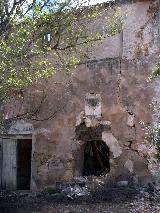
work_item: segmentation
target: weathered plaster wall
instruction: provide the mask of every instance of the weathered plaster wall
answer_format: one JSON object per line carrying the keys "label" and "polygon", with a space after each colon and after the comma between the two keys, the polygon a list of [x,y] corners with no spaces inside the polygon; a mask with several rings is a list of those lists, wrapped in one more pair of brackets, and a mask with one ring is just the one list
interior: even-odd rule
{"label": "weathered plaster wall", "polygon": [[[35,122],[31,121],[34,126],[33,138],[32,177],[32,189],[40,189],[60,181],[67,181],[72,179],[76,175],[80,175],[80,171],[83,161],[83,141],[77,141],[75,129],[77,121],[81,112],[85,110],[85,97],[87,93],[91,93],[100,94],[101,100],[102,120],[111,122],[111,131],[103,133],[103,138],[110,148],[113,155],[110,161],[111,167],[111,171],[108,177],[115,180],[120,178],[124,179],[130,176],[134,176],[136,180],[143,184],[151,177],[148,160],[155,156],[154,150],[146,139],[145,132],[141,126],[140,121],[147,123],[153,122],[158,113],[158,110],[153,113],[151,104],[153,100],[155,101],[159,100],[159,80],[155,83],[147,82],[148,77],[155,65],[156,60],[159,53],[160,31],[160,23],[158,10],[159,6],[159,1],[137,1],[133,3],[125,1],[125,3],[120,4],[122,11],[126,13],[125,28],[121,33],[111,38],[106,38],[103,43],[97,47],[91,54],[91,60],[78,68],[68,80],[61,72],[57,74],[56,79],[51,79],[39,87],[46,89],[48,95],[46,101],[40,109],[40,118],[44,121]],[[102,24],[104,20],[98,20],[97,23]],[[38,89],[35,89],[34,93],[38,95]],[[50,117],[50,119],[45,118]]]}
{"label": "weathered plaster wall", "polygon": [[134,177],[138,178],[139,182],[145,182],[150,176],[150,171],[148,168],[148,159],[154,156],[154,152],[148,152],[150,145],[146,139],[140,121],[148,123],[153,121],[151,102],[152,104],[152,99],[158,100],[159,95],[154,90],[159,91],[159,84],[154,85],[147,81],[149,74],[154,67],[157,55],[159,51],[159,26],[158,1],[139,1],[135,3],[121,4],[122,11],[126,12],[126,23],[123,32],[116,36],[105,40],[91,55],[91,61],[80,66],[73,74],[68,83],[58,86],[61,81],[60,73],[57,79],[56,89],[52,81],[48,82],[47,86],[49,96],[47,104],[43,108],[41,113],[42,117],[46,114],[49,106],[57,105],[57,100],[59,100],[59,110],[53,119],[40,122],[35,124],[35,131],[33,135],[33,159],[32,174],[33,188],[42,188],[45,186],[54,184],[57,181],[66,181],[71,179],[75,175],[80,175],[77,171],[78,167],[82,167],[83,157],[82,142],[78,142],[75,137],[75,127],[79,115],[85,108],[85,94],[94,92],[101,95],[102,113],[102,118],[111,122],[111,133],[104,133],[103,136],[108,144],[112,142],[111,149],[115,150],[114,141],[118,142],[119,153],[115,158],[111,159],[111,176],[116,178],[133,175]]}

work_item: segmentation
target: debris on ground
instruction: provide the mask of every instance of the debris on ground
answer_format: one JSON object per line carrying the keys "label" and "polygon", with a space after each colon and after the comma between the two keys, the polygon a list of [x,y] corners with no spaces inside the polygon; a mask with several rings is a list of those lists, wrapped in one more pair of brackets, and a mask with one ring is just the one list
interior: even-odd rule
{"label": "debris on ground", "polygon": [[152,184],[151,186],[149,183],[148,187],[140,188],[125,186],[121,187],[123,186],[109,187],[100,182],[100,188],[90,191],[87,187],[83,185],[86,180],[82,179],[80,180],[75,180],[78,182],[84,183],[80,186],[74,182],[74,184],[64,184],[61,190],[55,193],[51,193],[46,191],[37,192],[29,191],[0,191],[0,212],[3,213],[53,213],[119,213],[160,213],[160,188]]}
{"label": "debris on ground", "polygon": [[72,199],[83,196],[89,196],[90,194],[90,192],[89,192],[87,187],[80,187],[79,185],[75,185],[75,186],[72,187],[72,186],[66,188],[61,191],[67,196],[67,197]]}

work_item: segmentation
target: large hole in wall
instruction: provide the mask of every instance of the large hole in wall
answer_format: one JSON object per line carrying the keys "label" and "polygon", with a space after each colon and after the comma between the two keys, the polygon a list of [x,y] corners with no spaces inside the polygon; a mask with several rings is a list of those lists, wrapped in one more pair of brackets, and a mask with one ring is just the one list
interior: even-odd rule
{"label": "large hole in wall", "polygon": [[95,127],[88,127],[83,123],[76,127],[76,139],[85,142],[84,144],[83,142],[82,150],[75,154],[80,156],[77,156],[76,165],[82,168],[78,171],[80,171],[81,175],[86,176],[94,175],[96,176],[103,175],[109,172],[110,170],[109,155],[110,151],[109,148],[103,140],[102,142],[102,133],[104,129],[103,125],[99,125]]}
{"label": "large hole in wall", "polygon": [[88,176],[93,175],[97,176],[102,175],[109,172],[110,171],[109,156],[109,149],[105,143],[103,141],[99,140],[87,141],[85,145],[84,152],[84,159],[83,172],[83,176]]}

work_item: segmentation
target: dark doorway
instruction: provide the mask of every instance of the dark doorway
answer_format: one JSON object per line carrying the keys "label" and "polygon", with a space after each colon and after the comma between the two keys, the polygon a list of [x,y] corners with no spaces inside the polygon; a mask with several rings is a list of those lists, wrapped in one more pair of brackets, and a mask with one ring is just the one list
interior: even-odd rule
{"label": "dark doorway", "polygon": [[30,139],[19,139],[17,145],[17,189],[20,190],[28,190],[30,189],[30,185],[31,169],[31,156],[32,144],[32,140]]}
{"label": "dark doorway", "polygon": [[100,140],[97,140],[93,141],[87,141],[84,150],[84,160],[83,175],[86,176],[93,175],[97,176],[105,174],[109,172],[110,171],[109,154],[109,150],[108,146],[102,141]]}

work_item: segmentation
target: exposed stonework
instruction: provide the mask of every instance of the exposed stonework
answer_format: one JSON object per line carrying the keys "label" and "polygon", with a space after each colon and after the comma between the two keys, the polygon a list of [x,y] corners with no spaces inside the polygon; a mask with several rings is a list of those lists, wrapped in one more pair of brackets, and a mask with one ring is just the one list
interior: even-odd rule
{"label": "exposed stonework", "polygon": [[117,140],[111,133],[103,132],[102,135],[102,140],[107,144],[110,149],[110,150],[113,154],[113,158],[115,158],[119,157],[122,153],[122,151]]}
{"label": "exposed stonework", "polygon": [[131,160],[127,160],[124,165],[124,167],[128,169],[130,172],[131,174],[134,170],[134,165],[132,161]]}
{"label": "exposed stonework", "polygon": [[[160,49],[159,43],[160,41],[159,29],[160,23],[158,11],[159,5],[159,1],[149,1],[125,1],[120,4],[121,9],[126,13],[125,27],[121,33],[109,38],[105,38],[103,43],[99,45],[91,55],[91,60],[79,66],[75,72],[68,78],[60,72],[55,77],[40,85],[40,89],[45,89],[47,92],[46,102],[42,105],[39,114],[39,122],[33,121],[28,121],[34,125],[32,140],[32,189],[39,189],[56,184],[56,182],[70,181],[74,176],[81,176],[83,172],[84,152],[86,141],[101,140],[108,146],[110,153],[110,172],[106,174],[107,181],[130,181],[130,179],[135,179],[137,184],[145,184],[152,180],[152,175],[160,176],[160,171],[159,164],[153,164],[156,150],[147,138],[140,122],[149,123],[159,122],[159,101],[160,87],[159,78],[155,83],[148,82],[148,77],[155,65]],[[11,115],[14,110],[13,107],[8,109],[8,115]],[[97,20],[97,25],[105,24],[103,20]],[[152,102],[158,103],[153,112]],[[107,11],[104,10],[104,17],[107,17]],[[49,116],[51,119],[44,119]]]}
{"label": "exposed stonework", "polygon": [[9,134],[32,134],[33,132],[33,125],[31,123],[25,122],[22,120],[18,120],[20,121],[13,122],[13,123],[10,128],[8,132],[6,133]]}
{"label": "exposed stonework", "polygon": [[134,115],[129,115],[127,121],[127,125],[131,127],[134,127]]}

